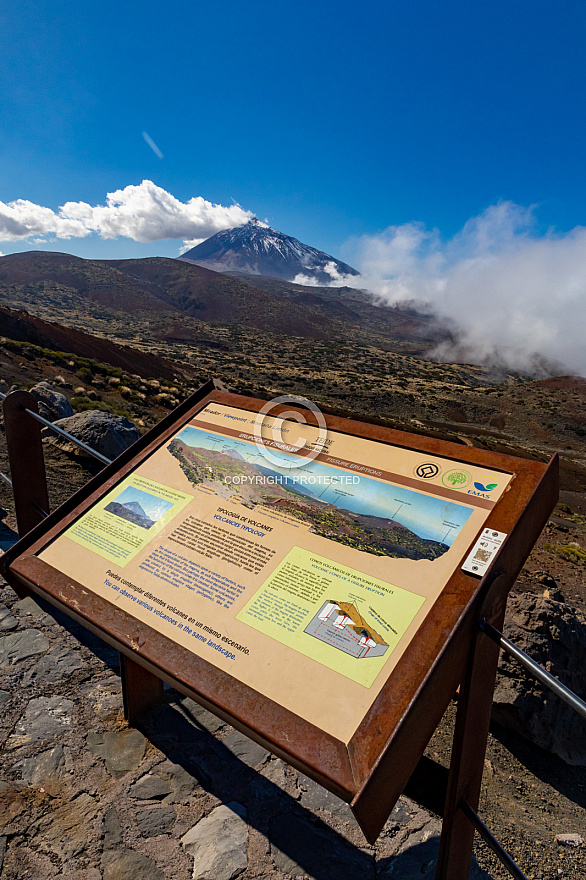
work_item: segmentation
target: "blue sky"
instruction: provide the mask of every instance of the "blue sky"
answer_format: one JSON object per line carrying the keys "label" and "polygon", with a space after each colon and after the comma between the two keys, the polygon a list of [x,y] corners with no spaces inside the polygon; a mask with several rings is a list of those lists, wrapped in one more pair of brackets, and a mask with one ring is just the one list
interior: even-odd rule
{"label": "blue sky", "polygon": [[288,4],[273,2],[110,2],[84,4],[70,0],[3,0],[0,13],[0,253],[38,249],[60,250],[86,257],[172,256],[226,226],[238,225],[254,214],[282,231],[342,259],[361,270],[364,286],[393,301],[415,297],[426,299],[439,315],[461,325],[461,349],[438,354],[446,359],[497,360],[522,369],[533,364],[536,351],[567,369],[586,374],[583,324],[575,319],[586,307],[586,63],[586,5],[576,0],[498,0],[473,4],[459,0],[418,0],[412,3],[303,0]]}
{"label": "blue sky", "polygon": [[[581,2],[430,2],[400,3],[350,2],[244,3],[142,2],[83,4],[69,0],[5,0],[0,11],[2,103],[0,142],[0,200],[26,199],[54,210],[68,201],[104,205],[106,194],[149,179],[183,202],[197,196],[229,207],[233,200],[279,229],[336,255],[349,237],[377,233],[390,225],[419,221],[450,237],[469,219],[503,198],[525,206],[538,204],[539,224],[565,230],[584,222],[585,82],[584,47],[586,8]],[[87,256],[177,254],[177,242],[102,241],[95,237],[70,239],[62,248]],[[145,130],[165,156],[160,160],[142,138]],[[3,253],[31,246],[14,241],[0,243]]]}
{"label": "blue sky", "polygon": [[358,484],[346,483],[336,486],[322,479],[341,475],[356,478],[356,474],[313,461],[292,472],[286,463],[299,460],[285,453],[277,453],[275,457],[285,461],[285,466],[281,468],[273,462],[269,462],[260,455],[254,444],[236,440],[191,427],[182,429],[178,437],[190,446],[203,448],[225,453],[229,450],[235,450],[246,460],[262,469],[267,469],[291,479],[316,477],[319,482],[312,484],[298,482],[299,491],[309,490],[314,497],[355,513],[394,519],[425,539],[439,541],[451,546],[472,512],[472,508],[373,479],[360,475]]}

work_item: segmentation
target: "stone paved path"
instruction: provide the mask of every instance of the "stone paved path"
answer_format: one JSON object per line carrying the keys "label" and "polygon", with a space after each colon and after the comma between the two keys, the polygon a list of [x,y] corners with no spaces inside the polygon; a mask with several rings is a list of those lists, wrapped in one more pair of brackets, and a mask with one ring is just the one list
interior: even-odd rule
{"label": "stone paved path", "polygon": [[[10,588],[0,583],[0,878],[8,880],[66,877],[70,880],[211,880],[288,880],[292,878],[335,880],[358,877],[362,880],[432,880],[441,826],[437,820],[406,799],[400,799],[375,847],[368,847],[347,805],[188,699],[169,689],[166,703],[146,717],[139,732],[124,723],[117,653],[68,618],[29,598],[19,601]],[[475,866],[470,877],[490,879]]]}

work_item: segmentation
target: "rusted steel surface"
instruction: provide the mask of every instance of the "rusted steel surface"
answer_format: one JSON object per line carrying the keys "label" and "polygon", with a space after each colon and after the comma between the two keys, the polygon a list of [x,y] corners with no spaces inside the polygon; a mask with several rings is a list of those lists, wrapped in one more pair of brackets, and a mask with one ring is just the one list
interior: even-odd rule
{"label": "rusted steel surface", "polygon": [[535,490],[529,504],[521,510],[510,540],[503,547],[494,564],[498,569],[499,573],[484,596],[471,646],[466,674],[460,693],[441,843],[435,880],[464,880],[468,877],[473,844],[474,828],[460,805],[465,801],[473,811],[478,808],[494,686],[498,663],[499,649],[480,629],[480,620],[484,619],[498,628],[503,624],[508,593],[535,539],[535,530],[541,531],[557,499],[558,475],[557,456],[551,463],[539,487],[541,491]]}
{"label": "rusted steel surface", "polygon": [[[548,466],[540,465],[541,478],[536,485],[530,473],[518,473],[518,487],[525,489],[525,502],[522,494],[507,493],[487,521],[487,525],[509,533],[509,537],[483,579],[475,581],[460,571],[456,572],[405,654],[393,672],[389,686],[384,688],[349,745],[353,767],[358,776],[364,774],[365,782],[352,803],[353,810],[369,840],[376,839],[387,818],[386,805],[400,794],[456,689],[466,674],[482,617],[504,614],[508,593],[557,499],[558,462],[555,456]],[[468,767],[462,764],[462,757],[454,758],[451,774],[472,784],[469,772],[473,766],[480,785],[488,725],[483,736],[479,730],[469,741],[475,750]],[[490,712],[494,680],[489,674],[486,683],[481,684],[484,703]],[[475,590],[466,604],[466,583],[471,580],[477,585]],[[447,812],[443,830],[448,834],[453,815]],[[450,862],[450,880],[457,877]],[[462,844],[469,834],[463,834],[459,839]],[[532,502],[525,507],[528,492]],[[456,784],[451,777],[450,790]]]}
{"label": "rusted steel surface", "polygon": [[[371,841],[375,839],[386,820],[384,804],[388,796],[397,798],[401,792],[456,689],[463,679],[488,596],[494,608],[504,613],[507,596],[524,562],[557,500],[558,460],[555,456],[549,464],[525,468],[520,460],[515,485],[521,492],[508,492],[491,513],[485,525],[510,534],[482,581],[477,580],[457,569],[392,673],[389,683],[380,693],[349,744],[352,766],[362,785],[351,806]],[[502,570],[506,573],[496,581],[494,575]],[[492,703],[492,688],[487,699]],[[533,503],[525,506],[530,497]]]}
{"label": "rusted steel surface", "polygon": [[[30,531],[21,534],[20,540],[0,558],[0,570],[4,574],[11,561],[31,546],[42,536],[47,536],[47,543],[76,518],[97,498],[115,484],[151,452],[172,433],[174,428],[182,419],[186,423],[190,417],[210,400],[215,399],[213,392],[219,393],[222,384],[210,379],[198,391],[165,417],[152,429],[140,438],[76,492],[44,520],[40,517]],[[189,414],[187,418],[183,418],[185,413]]]}
{"label": "rusted steel surface", "polygon": [[[557,499],[557,460],[553,459],[548,465],[332,416],[325,417],[330,430],[513,474],[511,485],[483,525],[510,535],[482,580],[456,570],[348,744],[343,743],[229,675],[47,565],[34,556],[211,401],[257,412],[265,402],[223,392],[209,383],[104,470],[59,510],[12,548],[0,564],[9,582],[27,585],[84,624],[149,672],[173,685],[350,803],[368,839],[374,840],[413,773],[412,787],[424,789],[425,763],[420,762],[425,747],[455,691],[466,675],[482,612],[489,606],[496,619],[504,610],[507,594]],[[473,793],[468,802],[475,806],[474,791],[482,769],[485,748],[480,736],[480,746],[467,757],[462,749],[462,773],[451,770],[449,799],[466,778],[465,791]],[[484,702],[492,700],[491,683],[481,682]],[[447,815],[446,838],[454,821],[454,810]],[[445,791],[445,784],[434,801],[436,808]],[[304,411],[308,424],[315,423],[311,413]],[[446,776],[430,773],[432,782]]]}
{"label": "rusted steel surface", "polygon": [[121,652],[120,661],[124,716],[131,726],[136,726],[139,719],[162,702],[164,694],[164,688],[162,679],[155,675],[126,655]]}
{"label": "rusted steel surface", "polygon": [[[498,648],[479,632],[474,642],[466,677],[460,689],[449,781],[436,876],[436,880],[465,880],[469,875],[473,843],[474,829],[459,807],[463,799],[469,800],[477,809],[479,797],[498,658]],[[504,616],[504,610],[498,616]]]}
{"label": "rusted steel surface", "polygon": [[24,410],[29,409],[38,414],[38,402],[30,392],[17,390],[10,393],[3,399],[3,410],[7,445],[19,535],[24,535],[44,519],[49,510],[49,504],[40,425]]}

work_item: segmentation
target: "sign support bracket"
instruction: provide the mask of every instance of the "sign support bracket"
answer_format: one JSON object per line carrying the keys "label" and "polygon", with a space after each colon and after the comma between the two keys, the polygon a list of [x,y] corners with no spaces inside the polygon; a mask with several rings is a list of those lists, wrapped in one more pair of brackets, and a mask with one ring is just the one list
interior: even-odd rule
{"label": "sign support bracket", "polygon": [[131,727],[136,727],[141,717],[163,702],[164,685],[162,679],[152,673],[143,666],[137,663],[125,654],[120,652],[120,663],[124,717]]}

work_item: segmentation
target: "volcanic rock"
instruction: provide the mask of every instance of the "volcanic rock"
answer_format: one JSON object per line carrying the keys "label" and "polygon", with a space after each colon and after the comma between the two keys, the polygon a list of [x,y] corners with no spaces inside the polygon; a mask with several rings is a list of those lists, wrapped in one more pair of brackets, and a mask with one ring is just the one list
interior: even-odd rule
{"label": "volcanic rock", "polygon": [[[110,459],[114,459],[141,437],[138,430],[127,418],[96,410],[89,410],[58,420],[55,424],[98,452]],[[88,454],[79,449],[73,442],[54,434],[49,428],[45,428],[42,433],[53,443],[65,451],[87,456]]]}
{"label": "volcanic rock", "polygon": [[[514,659],[502,653],[493,706],[493,719],[504,726],[513,729],[541,748],[559,756],[570,765],[586,766],[586,738],[584,734],[584,721],[576,712],[536,681]],[[569,605],[544,597],[526,593],[509,598],[504,634],[519,647],[579,696],[586,697],[586,615]]]}
{"label": "volcanic rock", "polygon": [[234,802],[218,807],[194,826],[180,839],[186,852],[194,856],[193,880],[231,880],[243,871],[247,865],[247,853],[248,827],[245,820],[246,811],[239,803]]}
{"label": "volcanic rock", "polygon": [[37,399],[40,415],[52,422],[69,417],[73,415],[73,409],[67,398],[46,381],[38,382],[29,392]]}

